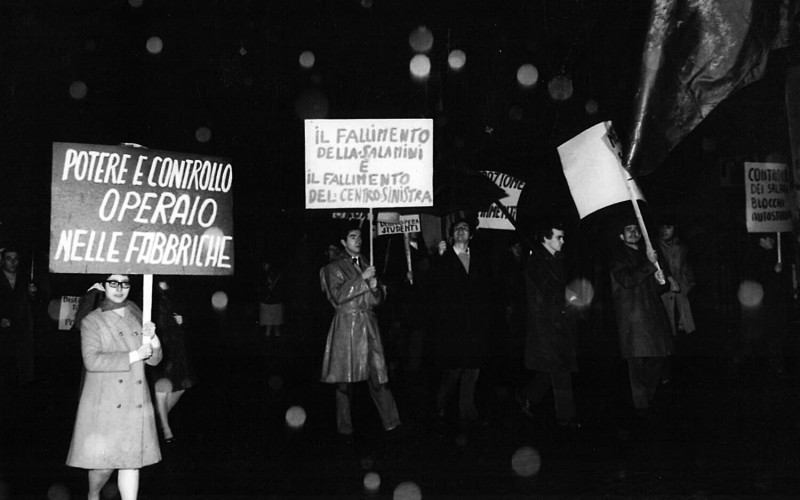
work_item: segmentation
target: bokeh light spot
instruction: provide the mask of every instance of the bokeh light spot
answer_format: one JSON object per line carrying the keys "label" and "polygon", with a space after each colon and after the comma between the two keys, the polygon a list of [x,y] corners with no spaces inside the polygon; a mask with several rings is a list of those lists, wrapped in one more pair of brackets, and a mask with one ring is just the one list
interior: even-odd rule
{"label": "bokeh light spot", "polygon": [[380,489],[381,479],[378,473],[370,472],[365,475],[363,482],[364,488],[366,492],[371,493],[375,493]]}
{"label": "bokeh light spot", "polygon": [[143,0],[128,0],[129,5],[133,8],[137,8],[142,7],[143,3]]}
{"label": "bokeh light spot", "polygon": [[762,285],[756,281],[745,280],[740,284],[737,295],[739,301],[742,307],[747,308],[754,308],[759,306],[762,302],[764,293]]}
{"label": "bokeh light spot", "polygon": [[302,407],[298,406],[291,406],[287,411],[285,417],[287,425],[292,428],[297,429],[303,426],[306,420],[306,412]]}
{"label": "bokeh light spot", "polygon": [[146,46],[147,51],[151,54],[156,55],[161,53],[163,49],[163,42],[161,38],[157,36],[153,36],[147,39]]}
{"label": "bokeh light spot", "polygon": [[47,313],[50,319],[54,321],[58,321],[59,320],[61,305],[61,301],[58,299],[53,299],[48,302]]}
{"label": "bokeh light spot", "polygon": [[85,82],[79,80],[72,82],[69,88],[69,93],[72,98],[78,100],[84,99],[88,92],[88,88]]}
{"label": "bokeh light spot", "polygon": [[305,69],[310,69],[314,67],[315,61],[315,56],[313,52],[309,51],[303,51],[299,57],[299,63],[301,67]]}
{"label": "bokeh light spot", "polygon": [[167,393],[172,392],[173,388],[173,384],[169,378],[164,377],[157,380],[154,385],[155,392],[162,393]]}
{"label": "bokeh light spot", "polygon": [[371,8],[373,5],[373,0],[361,0],[361,6],[364,8]]}
{"label": "bokeh light spot", "polygon": [[69,490],[65,484],[59,483],[55,483],[48,489],[47,496],[47,500],[70,500],[70,495]]}
{"label": "bokeh light spot", "polygon": [[523,64],[518,68],[516,77],[519,84],[524,87],[527,88],[533,87],[538,81],[539,76],[538,70],[534,65],[530,64]]}
{"label": "bokeh light spot", "polygon": [[410,481],[399,483],[393,493],[393,500],[420,500],[422,497],[421,491],[418,485]]}
{"label": "bokeh light spot", "polygon": [[418,53],[426,53],[432,48],[434,41],[433,33],[425,26],[420,26],[411,32],[409,36],[409,44],[412,49],[413,50]]}
{"label": "bokeh light spot", "polygon": [[570,98],[573,93],[573,84],[571,78],[566,75],[556,75],[548,84],[548,91],[552,99],[558,101],[564,101]]}
{"label": "bokeh light spot", "polygon": [[597,113],[599,109],[599,105],[597,101],[593,99],[590,99],[586,101],[585,106],[585,112],[589,115],[593,115]]}
{"label": "bokeh light spot", "polygon": [[413,56],[409,64],[409,68],[412,75],[416,78],[421,79],[425,79],[429,76],[431,67],[430,59],[426,55],[422,54],[418,54]]}
{"label": "bokeh light spot", "polygon": [[211,298],[212,306],[216,311],[224,311],[227,307],[228,302],[228,298],[227,294],[223,291],[218,291],[213,294]]}
{"label": "bokeh light spot", "polygon": [[450,52],[448,56],[448,64],[450,68],[456,71],[461,70],[465,66],[466,60],[466,54],[462,50],[456,49]]}
{"label": "bokeh light spot", "polygon": [[580,308],[586,308],[591,305],[595,292],[593,286],[589,280],[579,278],[570,282],[565,291],[565,299],[574,306]]}
{"label": "bokeh light spot", "polygon": [[296,112],[299,118],[304,119],[322,119],[327,117],[329,109],[328,99],[320,90],[309,90],[302,93],[297,99],[295,107]]}
{"label": "bokeh light spot", "polygon": [[210,127],[202,126],[197,129],[195,133],[195,137],[198,142],[205,143],[209,142],[211,138],[211,132]]}
{"label": "bokeh light spot", "polygon": [[523,477],[529,477],[538,473],[541,465],[541,459],[538,451],[530,447],[522,447],[515,452],[512,457],[512,468],[517,475]]}

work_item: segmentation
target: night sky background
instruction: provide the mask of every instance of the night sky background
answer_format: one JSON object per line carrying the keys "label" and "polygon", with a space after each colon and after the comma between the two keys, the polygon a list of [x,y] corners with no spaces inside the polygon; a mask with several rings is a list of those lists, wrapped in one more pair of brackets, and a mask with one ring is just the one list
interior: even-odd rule
{"label": "night sky background", "polygon": [[[529,182],[524,198],[528,213],[551,212],[575,216],[554,148],[601,120],[612,120],[623,138],[627,136],[649,6],[638,0],[514,0],[494,2],[395,0],[279,0],[275,1],[81,0],[70,2],[8,0],[0,6],[2,142],[0,217],[4,235],[48,244],[51,145],[53,141],[98,144],[137,143],[156,149],[230,157],[236,169],[234,200],[238,258],[265,245],[276,234],[292,240],[305,215],[303,188],[303,118],[434,118],[436,185],[466,170],[495,170],[510,173]],[[704,225],[730,226],[738,232],[745,224],[728,218],[740,208],[741,193],[720,184],[720,167],[730,158],[746,156],[751,160],[786,159],[789,150],[783,90],[784,67],[796,54],[788,51],[773,53],[766,78],[727,100],[675,150],[656,173],[640,180],[651,208],[681,212],[688,219],[702,219]],[[409,33],[423,25],[434,35],[430,78],[420,82],[409,75]],[[547,83],[560,73],[572,77],[574,93],[567,101],[552,100]],[[532,89],[519,86],[516,70],[525,62],[537,66],[539,81]],[[466,66],[457,72],[447,68],[447,53],[456,48],[466,52]],[[315,54],[314,68],[303,69],[297,59],[304,50]],[[158,54],[149,53],[146,42],[155,35],[164,42]],[[202,126],[211,135],[199,141]],[[254,244],[240,236],[256,235]]]}

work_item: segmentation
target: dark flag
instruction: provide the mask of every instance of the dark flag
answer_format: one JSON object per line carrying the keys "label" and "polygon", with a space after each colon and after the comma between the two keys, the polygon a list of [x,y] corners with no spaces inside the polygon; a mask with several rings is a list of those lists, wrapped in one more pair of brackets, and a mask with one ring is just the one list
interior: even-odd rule
{"label": "dark flag", "polygon": [[797,15],[800,10],[800,0],[653,0],[649,26],[644,45],[639,87],[636,97],[625,165],[634,177],[651,173],[659,166],[674,147],[725,98],[745,86],[758,80],[763,75],[770,50],[787,46],[797,31]]}

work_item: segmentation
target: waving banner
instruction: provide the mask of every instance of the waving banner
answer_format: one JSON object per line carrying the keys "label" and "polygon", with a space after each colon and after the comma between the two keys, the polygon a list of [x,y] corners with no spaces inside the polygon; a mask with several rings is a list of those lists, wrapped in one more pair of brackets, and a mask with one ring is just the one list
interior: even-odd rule
{"label": "waving banner", "polygon": [[[498,201],[506,208],[513,218],[517,216],[517,208],[520,195],[525,185],[525,181],[516,178],[510,175],[501,172],[489,171],[481,171],[481,173],[489,178],[499,187],[505,191],[506,196]],[[505,230],[515,230],[515,227],[495,202],[486,211],[479,211],[477,215],[479,223],[479,227],[483,228]]]}
{"label": "waving banner", "polygon": [[53,143],[49,271],[59,273],[184,274],[191,275],[233,275],[233,225],[232,196],[233,166],[228,159],[132,147],[62,143]]}

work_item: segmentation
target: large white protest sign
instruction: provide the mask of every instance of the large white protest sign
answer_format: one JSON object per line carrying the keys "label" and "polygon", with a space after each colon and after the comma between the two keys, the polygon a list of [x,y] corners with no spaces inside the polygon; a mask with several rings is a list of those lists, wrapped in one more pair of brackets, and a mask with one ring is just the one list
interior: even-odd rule
{"label": "large white protest sign", "polygon": [[746,224],[748,232],[792,232],[791,193],[792,185],[790,173],[787,164],[744,162],[744,178],[746,201]]}
{"label": "large white protest sign", "polygon": [[233,231],[232,193],[233,167],[228,159],[182,153],[117,146],[53,143],[51,207],[50,271],[60,273],[96,273],[233,275]]}
{"label": "large white protest sign", "polygon": [[378,236],[395,234],[399,234],[417,232],[421,232],[421,225],[420,216],[418,215],[400,215],[398,222],[386,222],[380,220],[376,221],[377,234]]}
{"label": "large white protest sign", "polygon": [[630,201],[632,196],[628,186],[630,183],[633,193],[633,199],[644,200],[642,193],[622,165],[622,152],[620,143],[609,121],[605,121],[592,127],[557,147],[563,170],[580,217],[583,218],[596,211],[619,202]]}
{"label": "large white protest sign", "polygon": [[421,207],[433,205],[433,138],[432,119],[355,119],[351,120],[305,120],[305,183],[306,209]]}
{"label": "large white protest sign", "polygon": [[[506,196],[498,200],[508,211],[512,217],[516,217],[517,211],[517,207],[520,195],[525,185],[525,182],[512,176],[501,172],[489,171],[481,171],[481,173],[492,179],[492,181],[506,192]],[[483,228],[505,230],[514,230],[515,228],[511,222],[497,204],[493,204],[485,211],[481,211],[477,214],[479,227]]]}

